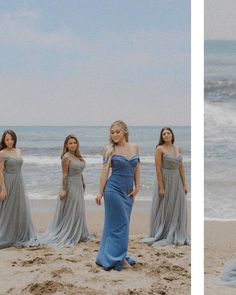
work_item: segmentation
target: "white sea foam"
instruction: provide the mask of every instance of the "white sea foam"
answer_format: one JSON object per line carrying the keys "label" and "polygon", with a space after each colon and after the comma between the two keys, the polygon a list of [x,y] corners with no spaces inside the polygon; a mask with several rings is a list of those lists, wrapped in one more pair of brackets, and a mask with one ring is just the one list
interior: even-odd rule
{"label": "white sea foam", "polygon": [[60,165],[60,158],[58,157],[40,156],[24,156],[24,163],[26,164],[41,165],[45,166],[46,165]]}
{"label": "white sea foam", "polygon": [[[60,165],[61,162],[59,157],[39,156],[26,156],[28,155],[24,156],[24,163],[26,164],[41,165],[45,166],[50,165]],[[84,158],[86,162],[87,165],[102,165],[102,156],[100,155],[85,155]],[[140,159],[141,163],[148,164],[152,164],[156,161],[154,161],[154,156],[140,156]],[[184,162],[191,162],[191,158],[189,157],[184,157]]]}
{"label": "white sea foam", "polygon": [[211,134],[215,134],[219,133],[218,127],[222,130],[224,128],[228,128],[228,127],[232,128],[236,127],[235,105],[236,104],[226,103],[211,103],[207,102],[206,104],[205,102],[205,122],[207,130],[207,131],[213,133]]}

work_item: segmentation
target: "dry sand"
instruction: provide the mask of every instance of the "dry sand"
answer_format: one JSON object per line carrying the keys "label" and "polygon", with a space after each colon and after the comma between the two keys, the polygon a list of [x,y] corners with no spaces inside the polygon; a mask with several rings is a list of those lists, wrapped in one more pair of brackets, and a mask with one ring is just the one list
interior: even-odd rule
{"label": "dry sand", "polygon": [[[140,238],[145,237],[148,230],[150,202],[135,202],[130,226],[129,255],[137,261],[137,264],[130,269],[119,272],[113,270],[108,272],[97,266],[94,261],[98,250],[103,223],[103,207],[97,207],[93,201],[86,201],[86,217],[89,230],[96,235],[96,240],[85,243],[81,243],[77,246],[72,248],[54,249],[46,247],[38,247],[21,249],[12,247],[7,249],[0,250],[1,257],[0,268],[0,294],[76,294],[81,294],[86,295],[91,294],[134,294],[190,295],[191,293],[190,289],[191,277],[190,268],[191,270],[190,256],[191,248],[188,246],[176,247],[173,246],[154,248],[139,243]],[[53,207],[55,206],[55,201],[35,201],[31,203],[33,221],[38,232],[41,233],[45,230],[52,218]]]}
{"label": "dry sand", "polygon": [[220,274],[224,267],[226,263],[236,259],[236,222],[232,221],[223,222],[219,221],[205,221],[205,283],[205,295],[236,295],[236,288],[225,286],[221,286],[219,278]]}

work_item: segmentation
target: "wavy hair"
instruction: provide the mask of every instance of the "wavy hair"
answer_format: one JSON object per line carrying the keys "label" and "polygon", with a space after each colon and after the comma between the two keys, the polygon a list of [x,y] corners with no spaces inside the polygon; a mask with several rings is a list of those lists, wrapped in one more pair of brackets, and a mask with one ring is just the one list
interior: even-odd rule
{"label": "wavy hair", "polygon": [[74,139],[76,141],[77,145],[76,151],[75,151],[74,155],[82,161],[84,161],[85,162],[81,154],[80,153],[79,146],[79,142],[75,135],[71,134],[67,136],[64,141],[63,150],[61,156],[61,160],[65,154],[66,153],[69,151],[67,147],[67,145],[70,139]]}
{"label": "wavy hair", "polygon": [[175,138],[174,134],[171,128],[169,127],[165,127],[161,129],[160,133],[159,142],[156,146],[157,148],[159,145],[163,145],[165,143],[162,136],[163,131],[166,130],[170,131],[172,135],[172,141],[171,139],[172,144],[174,144]]}
{"label": "wavy hair", "polygon": [[6,148],[7,146],[5,142],[5,139],[7,134],[11,135],[14,141],[13,147],[15,148],[16,146],[17,141],[17,137],[15,132],[13,130],[9,129],[10,130],[5,130],[3,134],[2,135],[1,141],[0,144],[0,150],[2,150]]}
{"label": "wavy hair", "polygon": [[129,140],[129,133],[127,124],[121,120],[117,120],[112,123],[109,130],[110,130],[109,139],[110,144],[108,145],[105,156],[106,162],[111,159],[111,156],[113,153],[114,152],[116,143],[112,140],[111,135],[111,129],[116,125],[118,125],[121,129],[124,134],[124,136],[127,143]]}

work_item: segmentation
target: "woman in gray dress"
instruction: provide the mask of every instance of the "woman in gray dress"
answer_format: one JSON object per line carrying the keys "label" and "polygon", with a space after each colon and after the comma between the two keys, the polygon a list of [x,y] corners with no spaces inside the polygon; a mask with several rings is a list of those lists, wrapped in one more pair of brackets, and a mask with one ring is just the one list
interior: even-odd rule
{"label": "woman in gray dress", "polygon": [[55,247],[66,247],[75,246],[78,242],[87,240],[91,238],[87,229],[85,218],[84,194],[85,186],[82,172],[85,166],[85,162],[79,151],[79,143],[77,138],[73,135],[68,135],[65,140],[63,150],[61,157],[62,170],[63,174],[62,184],[62,188],[60,192],[54,217],[52,222],[45,234],[40,239],[40,243]]}
{"label": "woman in gray dress", "polygon": [[23,179],[22,177],[21,170],[23,163],[20,150],[16,148],[17,136],[13,130],[6,130],[2,136],[0,144],[0,248],[4,248],[12,246],[26,247],[38,245],[38,243],[31,217],[28,198],[26,197]]}
{"label": "woman in gray dress", "polygon": [[178,245],[190,245],[190,239],[187,230],[187,207],[185,195],[187,192],[187,188],[185,180],[185,175],[183,162],[180,148],[174,145],[174,140],[175,140],[173,131],[168,127],[161,129],[159,143],[156,148],[155,157],[156,174],[157,180],[153,197],[151,209],[150,232],[149,237],[141,240],[141,241],[153,246],[162,245],[162,246],[171,244]]}
{"label": "woman in gray dress", "polygon": [[223,285],[234,287],[236,288],[236,260],[229,262],[224,268],[220,276],[220,284]]}

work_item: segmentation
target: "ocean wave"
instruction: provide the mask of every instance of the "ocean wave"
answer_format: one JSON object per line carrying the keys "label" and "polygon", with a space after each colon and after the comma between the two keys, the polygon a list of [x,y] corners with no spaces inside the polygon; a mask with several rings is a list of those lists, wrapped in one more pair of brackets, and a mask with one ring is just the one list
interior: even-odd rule
{"label": "ocean wave", "polygon": [[[30,200],[54,200],[58,198],[58,194],[42,193],[34,192],[32,192],[28,195]],[[137,201],[150,201],[151,203],[152,198],[152,194],[148,195],[150,196],[136,196],[138,197],[134,200]],[[84,199],[87,200],[95,200],[96,194],[86,193],[85,192]],[[186,198],[189,202],[191,200],[191,196],[189,192],[186,197]]]}
{"label": "ocean wave", "polygon": [[205,104],[205,125],[207,129],[206,135],[208,136],[207,132],[210,131],[214,132],[219,133],[219,130],[217,130],[218,127],[221,128],[225,129],[227,126],[227,130],[229,128],[236,127],[236,126],[235,105],[229,104],[214,103],[214,104],[207,102]]}
{"label": "ocean wave", "polygon": [[236,221],[236,218],[207,218],[207,217],[203,220],[208,221],[214,221],[225,222]]}
{"label": "ocean wave", "polygon": [[61,162],[59,157],[41,156],[24,156],[23,159],[24,159],[24,163],[26,164],[41,165],[45,166],[46,165],[60,165]]}
{"label": "ocean wave", "polygon": [[58,198],[59,193],[55,194],[49,194],[51,193],[44,191],[46,192],[32,192],[28,193],[28,196],[30,200],[53,200]]}
{"label": "ocean wave", "polygon": [[216,185],[217,185],[217,180],[213,188],[208,188],[205,195],[204,207],[205,215],[205,219],[212,220],[234,220],[236,217],[235,213],[236,208],[236,204],[234,196],[234,189],[230,189],[229,191],[225,191],[224,187],[220,186],[219,187],[215,189]]}
{"label": "ocean wave", "polygon": [[205,99],[208,100],[212,102],[222,102],[230,100],[235,100],[236,98],[236,81],[225,79],[221,79],[217,80],[205,80],[205,85],[204,89],[205,95]]}
{"label": "ocean wave", "polygon": [[[57,166],[61,165],[61,161],[59,157],[41,156],[24,156],[24,163],[27,164],[40,165],[45,166],[49,165]],[[87,165],[102,165],[102,156],[100,155],[85,155],[84,158]],[[155,160],[154,161],[154,156],[140,156],[140,159],[141,163],[146,164],[154,164]],[[184,162],[186,163],[191,162],[191,158],[186,156],[185,158],[184,156]]]}

